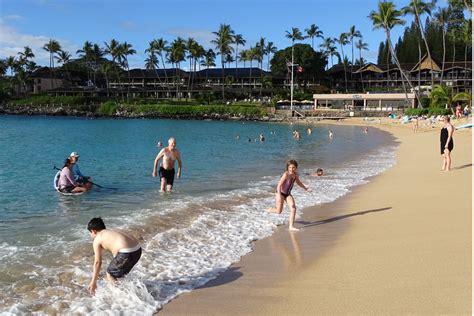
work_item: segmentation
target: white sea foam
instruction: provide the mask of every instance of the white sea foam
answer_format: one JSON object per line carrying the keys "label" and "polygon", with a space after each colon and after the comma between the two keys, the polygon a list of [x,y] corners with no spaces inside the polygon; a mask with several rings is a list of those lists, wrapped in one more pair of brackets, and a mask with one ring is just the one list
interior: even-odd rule
{"label": "white sea foam", "polygon": [[[145,209],[121,216],[112,221],[112,226],[124,228],[162,216],[168,216],[179,221],[173,227],[162,230],[150,236],[143,245],[143,254],[141,260],[128,276],[116,288],[100,280],[96,297],[90,297],[86,289],[91,273],[91,257],[78,256],[70,252],[90,244],[90,238],[83,233],[85,227],[73,227],[71,233],[75,240],[58,240],[50,237],[40,248],[50,252],[52,248],[63,257],[69,256],[67,263],[50,265],[37,264],[30,273],[30,279],[39,280],[34,295],[25,298],[21,296],[22,283],[14,285],[19,301],[4,306],[6,313],[20,314],[31,313],[32,306],[40,303],[63,314],[77,313],[82,314],[114,314],[114,310],[127,315],[150,315],[179,294],[190,291],[216,277],[233,263],[252,250],[251,242],[271,235],[276,225],[287,223],[288,209],[280,215],[266,213],[265,209],[275,204],[273,191],[279,177],[268,177],[243,189],[228,192],[195,197],[182,197],[157,204],[155,208]],[[334,168],[322,177],[303,176],[303,182],[314,190],[311,194],[294,187],[293,194],[300,208],[330,202],[350,192],[351,187],[367,182],[367,178],[378,174],[394,165],[394,147],[383,147],[361,159]],[[19,256],[14,260],[22,261],[21,252],[34,250],[0,244],[0,258]]]}

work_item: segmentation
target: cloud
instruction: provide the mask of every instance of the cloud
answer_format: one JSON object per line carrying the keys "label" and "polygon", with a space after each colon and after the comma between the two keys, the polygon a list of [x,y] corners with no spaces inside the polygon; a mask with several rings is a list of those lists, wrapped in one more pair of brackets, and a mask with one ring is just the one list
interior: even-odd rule
{"label": "cloud", "polygon": [[205,47],[209,47],[211,45],[210,42],[212,40],[216,37],[215,36],[211,31],[186,28],[172,28],[165,31],[169,34],[173,36],[178,37],[178,36],[184,38],[184,39],[191,38],[195,39],[197,42]]}
{"label": "cloud", "polygon": [[[14,28],[9,26],[4,23],[0,23],[0,41],[0,60],[12,56],[16,56],[18,53],[23,51],[25,46],[29,46],[35,55],[34,60],[38,65],[49,66],[49,53],[44,50],[43,47],[52,37],[41,35],[33,35],[20,33]],[[55,38],[61,45],[62,49],[67,51],[74,55],[79,48],[76,44],[72,43],[67,40]]]}
{"label": "cloud", "polygon": [[9,21],[15,21],[24,19],[24,17],[16,14],[12,14],[14,15],[8,15],[0,17],[0,23],[5,23]]}
{"label": "cloud", "polygon": [[130,21],[123,21],[119,24],[121,28],[127,31],[137,31],[138,29],[137,25],[134,22]]}

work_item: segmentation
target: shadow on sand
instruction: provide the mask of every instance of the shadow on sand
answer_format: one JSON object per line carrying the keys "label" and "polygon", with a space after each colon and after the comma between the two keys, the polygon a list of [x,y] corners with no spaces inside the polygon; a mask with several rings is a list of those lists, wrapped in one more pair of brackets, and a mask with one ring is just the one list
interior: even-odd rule
{"label": "shadow on sand", "polygon": [[472,163],[470,164],[464,164],[466,165],[458,166],[451,169],[455,170],[461,169],[465,168],[472,167]]}
{"label": "shadow on sand", "polygon": [[393,207],[386,207],[382,208],[364,211],[343,215],[338,216],[314,222],[306,222],[302,221],[297,223],[302,224],[305,225],[300,228],[302,228],[319,225],[325,224],[344,219],[350,217],[361,215],[365,215],[365,214],[389,210]]}
{"label": "shadow on sand", "polygon": [[197,289],[208,288],[221,285],[232,282],[244,275],[239,271],[240,267],[232,267],[230,268],[225,270],[225,271],[218,275],[218,277],[195,289]]}

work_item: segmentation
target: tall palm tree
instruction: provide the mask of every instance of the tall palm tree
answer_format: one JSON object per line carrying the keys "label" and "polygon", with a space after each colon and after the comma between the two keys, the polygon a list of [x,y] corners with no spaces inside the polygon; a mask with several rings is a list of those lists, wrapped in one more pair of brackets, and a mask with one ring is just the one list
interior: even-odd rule
{"label": "tall palm tree", "polygon": [[221,64],[222,70],[221,68],[222,78],[222,100],[225,101],[225,96],[224,85],[225,81],[224,74],[224,70],[225,58],[226,54],[230,53],[234,50],[231,46],[232,42],[233,43],[235,32],[232,30],[230,25],[226,24],[220,24],[219,30],[212,33],[217,37],[210,42],[215,45],[216,49],[218,50],[221,57]]}
{"label": "tall palm tree", "polygon": [[131,82],[129,65],[128,60],[128,56],[135,54],[136,54],[136,50],[132,48],[132,44],[129,43],[125,41],[119,45],[118,60],[123,68],[127,70],[128,77],[127,94],[127,101],[129,101],[130,88]]}
{"label": "tall palm tree", "polygon": [[247,57],[250,63],[249,76],[249,96],[251,96],[252,92],[253,85],[252,80],[252,62],[258,58],[259,53],[259,49],[256,47],[250,47],[248,50]]}
{"label": "tall palm tree", "polygon": [[[111,55],[112,59],[112,65],[115,71],[116,79],[117,77],[117,81],[121,86],[121,81],[120,77],[118,64],[119,64],[120,44],[117,40],[113,39],[111,39],[109,43],[105,42],[104,41],[105,46],[104,53],[107,54]],[[122,99],[124,99],[123,92],[122,90]]]}
{"label": "tall palm tree", "polygon": [[85,62],[85,66],[87,70],[88,82],[92,82],[91,68],[92,60],[91,62],[93,45],[91,41],[86,41],[83,45],[82,49],[77,50],[76,53],[80,56],[78,57],[84,58]]}
{"label": "tall palm tree", "polygon": [[54,65],[54,55],[61,50],[61,46],[58,41],[51,39],[50,40],[50,41],[42,47],[45,51],[49,52],[50,56],[50,69],[52,80],[52,85],[53,89],[55,88]]}
{"label": "tall palm tree", "polygon": [[18,53],[19,57],[25,60],[29,60],[30,58],[34,58],[35,56],[35,55],[32,50],[29,46],[25,46],[23,51]]}
{"label": "tall palm tree", "polygon": [[0,62],[0,76],[4,76],[6,73],[8,68],[7,64],[6,59],[1,59]]}
{"label": "tall palm tree", "polygon": [[[363,67],[364,62],[363,61],[362,54],[362,50],[368,50],[368,44],[364,42],[363,42],[362,38],[359,38],[358,42],[356,42],[356,48],[359,49],[359,53],[360,67]],[[361,81],[363,92],[365,92],[364,84],[363,79],[362,72],[360,72]]]}
{"label": "tall palm tree", "polygon": [[[470,19],[465,21],[461,30],[461,31],[463,43],[465,44],[465,49],[464,64],[465,62],[464,68],[467,69],[468,51],[469,47],[472,47],[472,20]],[[467,78],[467,76],[464,77]]]}
{"label": "tall palm tree", "polygon": [[210,67],[214,67],[216,66],[215,61],[216,54],[215,53],[212,49],[208,49],[204,54],[201,64],[204,67],[206,67],[206,72],[205,85],[207,85],[208,77],[208,70]]}
{"label": "tall palm tree", "polygon": [[10,76],[13,77],[13,73],[14,73],[15,66],[17,62],[14,56],[9,56],[8,58],[7,56],[6,62],[7,68],[10,68]]}
{"label": "tall palm tree", "polygon": [[[390,53],[398,68],[401,74],[402,78],[402,84],[407,100],[408,100],[407,92],[403,78],[404,77],[409,85],[414,91],[413,87],[409,79],[403,71],[394,50],[391,39],[391,31],[395,26],[400,25],[404,25],[405,21],[399,18],[404,14],[395,8],[393,2],[388,1],[378,3],[378,11],[371,11],[369,17],[372,21],[373,25],[373,29],[382,29],[385,31]],[[418,104],[422,105],[421,104],[418,94],[414,94],[417,96]]]}
{"label": "tall palm tree", "polygon": [[242,34],[235,34],[233,38],[233,41],[236,46],[235,50],[235,54],[236,72],[236,79],[237,77],[238,57],[239,56],[238,51],[239,44],[240,45],[244,46],[246,44],[246,40],[244,39]]}
{"label": "tall palm tree", "polygon": [[353,24],[350,28],[348,33],[347,34],[349,41],[350,39],[352,49],[351,60],[351,79],[352,77],[354,61],[354,38],[361,38],[362,36],[360,31],[355,29],[357,28]]}
{"label": "tall palm tree", "polygon": [[292,40],[292,50],[291,71],[291,81],[290,96],[291,94],[290,103],[291,111],[293,111],[293,96],[294,86],[293,82],[294,68],[294,44],[296,40],[300,41],[304,39],[304,38],[299,28],[295,28],[293,27],[291,31],[292,32],[286,31],[285,37]]}
{"label": "tall palm tree", "polygon": [[156,53],[159,55],[162,62],[163,67],[164,71],[165,77],[166,86],[169,88],[168,82],[168,78],[167,74],[166,67],[163,55],[164,51],[166,53],[168,49],[168,45],[167,47],[168,42],[162,38],[159,38],[154,40],[154,48],[156,49]]}
{"label": "tall palm tree", "polygon": [[146,69],[151,69],[154,71],[157,78],[160,86],[162,85],[161,79],[157,70],[158,68],[159,70],[159,64],[158,59],[156,55],[157,51],[157,45],[156,40],[149,41],[149,45],[147,49],[145,49],[145,53],[149,54],[148,55],[147,59],[145,61],[145,65]]}
{"label": "tall palm tree", "polygon": [[319,27],[314,24],[313,23],[310,27],[305,29],[305,31],[307,35],[308,38],[311,38],[312,44],[311,46],[314,51],[314,38],[316,37],[323,38],[323,33],[319,28]]}
{"label": "tall palm tree", "polygon": [[446,29],[449,21],[450,15],[449,9],[448,8],[444,8],[438,7],[438,11],[435,15],[435,17],[442,30],[443,54],[442,61],[442,67],[440,81],[441,86],[443,83],[443,79],[445,66],[446,52],[446,34],[447,30]]}
{"label": "tall palm tree", "polygon": [[[328,37],[324,39],[323,43],[318,46],[323,49],[324,53],[326,56],[331,58],[331,66],[335,65],[334,64],[333,59],[334,56],[338,57],[338,53],[335,44],[335,39],[330,37]],[[327,67],[329,70],[329,61]]]}
{"label": "tall palm tree", "polygon": [[71,58],[71,54],[68,52],[64,50],[60,50],[62,51],[59,51],[57,56],[56,57],[57,62],[62,64],[65,70],[67,76],[70,83],[71,85],[71,78],[69,72],[67,68],[67,64],[70,62]]}
{"label": "tall palm tree", "polygon": [[273,42],[269,41],[265,47],[265,51],[267,55],[267,71],[269,71],[270,67],[270,57],[271,55],[276,53],[277,51],[277,47],[275,47]]}
{"label": "tall palm tree", "polygon": [[[349,43],[348,34],[346,33],[341,33],[338,39],[336,39],[336,42],[338,42],[340,46],[342,57],[343,60],[345,60],[345,56],[344,52],[343,47]],[[345,81],[345,89],[346,93],[348,91],[347,78],[346,63],[343,62],[344,73]]]}
{"label": "tall palm tree", "polygon": [[171,43],[169,49],[167,53],[168,61],[175,65],[175,74],[176,82],[175,80],[176,88],[176,95],[179,99],[180,95],[179,90],[181,84],[180,71],[180,62],[185,61],[186,49],[186,44],[183,38],[178,37]]}
{"label": "tall palm tree", "polygon": [[[418,26],[418,29],[423,40],[425,45],[426,51],[431,62],[431,85],[434,86],[434,79],[433,62],[431,58],[431,54],[425,34],[423,26],[421,20],[421,16],[424,14],[431,15],[431,11],[434,6],[436,1],[432,0],[429,3],[422,0],[410,0],[409,5],[401,9],[405,15],[409,14],[414,16],[416,25]],[[421,63],[421,55],[419,60]]]}

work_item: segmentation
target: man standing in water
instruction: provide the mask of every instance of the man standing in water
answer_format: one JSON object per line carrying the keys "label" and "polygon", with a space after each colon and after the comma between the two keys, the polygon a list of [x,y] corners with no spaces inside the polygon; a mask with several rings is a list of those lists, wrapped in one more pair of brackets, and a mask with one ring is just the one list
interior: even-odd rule
{"label": "man standing in water", "polygon": [[93,276],[88,288],[91,295],[94,295],[97,287],[97,282],[102,263],[102,250],[109,250],[114,256],[107,269],[107,279],[111,282],[128,274],[133,267],[140,259],[142,251],[141,247],[136,239],[122,232],[106,229],[104,222],[101,218],[92,218],[88,224],[87,228],[93,240],[94,259]]}
{"label": "man standing in water", "polygon": [[161,181],[161,192],[171,191],[173,186],[175,173],[175,169],[174,168],[176,159],[178,162],[178,169],[177,176],[179,179],[181,175],[182,163],[180,153],[176,148],[176,141],[174,137],[171,137],[168,141],[168,146],[162,149],[155,158],[153,171],[152,176],[155,177],[157,176],[157,168],[159,160],[163,157],[163,161],[159,169],[159,174]]}

